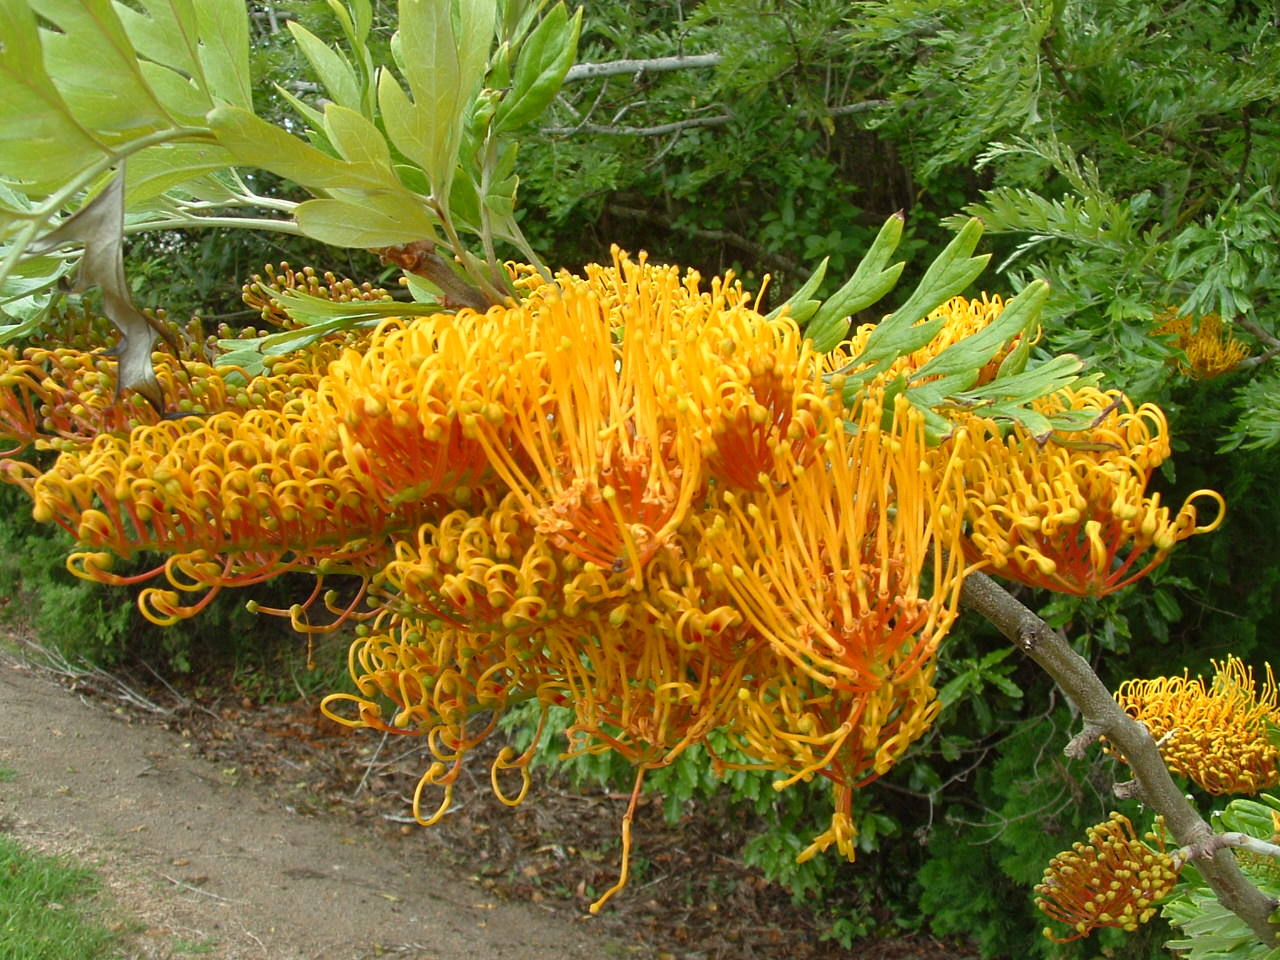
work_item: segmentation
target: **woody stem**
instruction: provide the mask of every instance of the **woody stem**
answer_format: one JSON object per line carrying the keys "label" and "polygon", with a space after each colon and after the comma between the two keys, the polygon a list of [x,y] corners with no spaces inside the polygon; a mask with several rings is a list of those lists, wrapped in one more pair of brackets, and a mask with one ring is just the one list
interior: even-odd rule
{"label": "woody stem", "polygon": [[1136,796],[1164,818],[1166,826],[1179,844],[1204,853],[1194,857],[1195,866],[1224,906],[1242,919],[1265,945],[1280,946],[1280,925],[1268,919],[1280,903],[1266,896],[1242,874],[1231,851],[1212,842],[1213,831],[1174,782],[1149,731],[1126,714],[1085,659],[1076,654],[1063,635],[1054,630],[988,576],[978,573],[968,575],[961,590],[961,604],[984,616],[1052,677],[1083,715],[1084,729],[1067,747],[1067,754],[1078,757],[1100,736],[1104,736],[1126,761],[1133,775],[1132,784],[1119,784],[1127,796]]}

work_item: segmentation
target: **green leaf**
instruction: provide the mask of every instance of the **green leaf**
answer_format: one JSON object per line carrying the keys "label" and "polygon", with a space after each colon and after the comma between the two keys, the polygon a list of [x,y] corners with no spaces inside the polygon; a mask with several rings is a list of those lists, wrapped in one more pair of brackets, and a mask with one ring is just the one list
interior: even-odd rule
{"label": "green leaf", "polygon": [[76,120],[45,69],[39,34],[34,14],[24,3],[0,3],[0,121],[0,168],[7,178],[24,181],[23,188],[29,195],[37,196],[57,188],[106,152],[103,146]]}
{"label": "green leaf", "polygon": [[391,169],[392,163],[390,151],[384,137],[375,125],[358,112],[331,102],[326,108],[324,115],[324,130],[329,140],[345,160],[352,162],[385,169],[389,180],[395,179]]}
{"label": "green leaf", "polygon": [[294,321],[307,326],[343,319],[353,321],[377,320],[392,317],[425,316],[440,312],[440,306],[417,302],[411,303],[389,299],[374,301],[357,300],[346,302],[335,301],[293,289],[285,289],[272,297]]}
{"label": "green leaf", "polygon": [[224,352],[219,355],[217,365],[221,371],[229,367],[240,367],[249,378],[265,373],[264,361],[267,356],[282,355],[304,348],[334,333],[369,325],[375,321],[362,321],[349,317],[337,317],[327,321],[314,323],[299,330],[289,330],[251,339],[224,339],[218,341],[218,345]]}
{"label": "green leaf", "polygon": [[575,59],[583,12],[580,7],[570,22],[564,5],[562,1],[554,6],[521,45],[510,90],[498,106],[493,123],[495,131],[502,133],[527,125],[538,118],[560,90],[567,72]]}
{"label": "green leaf", "polygon": [[289,21],[287,25],[296,42],[331,99],[338,105],[363,114],[362,93],[354,69],[345,56],[330,47],[304,27],[294,21]]}
{"label": "green leaf", "polygon": [[144,13],[116,0],[114,10],[126,32],[135,51],[142,58],[193,78],[203,77],[199,58],[199,30],[195,0],[143,0]]}
{"label": "green leaf", "polygon": [[869,354],[881,346],[875,342],[881,340],[886,348],[904,330],[926,316],[943,303],[962,292],[987,266],[991,255],[970,256],[982,234],[982,221],[972,217],[930,266],[908,300],[878,326],[868,341],[867,350]]}
{"label": "green leaf", "polygon": [[[776,320],[781,314],[786,309],[797,323],[804,323],[820,303],[812,298],[825,277],[830,258],[825,257],[811,276],[795,293],[766,316],[766,320]],[[795,319],[803,313],[803,319]]]}
{"label": "green leaf", "polygon": [[336,198],[321,198],[303,202],[294,211],[296,220],[305,234],[321,242],[342,247],[376,248],[436,238],[434,225],[421,205],[415,202],[407,202],[401,197],[378,195],[356,201]]}
{"label": "green leaf", "polygon": [[249,60],[249,32],[248,5],[238,0],[199,0],[194,3],[200,36],[199,57],[209,93],[214,102],[252,111],[251,75]]}
{"label": "green leaf", "polygon": [[1005,344],[1020,334],[1028,336],[1037,323],[1040,311],[1049,294],[1049,284],[1037,279],[1006,304],[1000,315],[983,329],[951,345],[918,369],[912,379],[970,373],[975,377]]}
{"label": "green leaf", "polygon": [[171,123],[167,112],[143,80],[136,54],[125,30],[110,0],[28,0],[34,12],[56,24],[61,29],[43,31],[43,59],[50,75],[57,78],[59,91],[74,115],[100,135],[106,134],[113,140],[132,138],[142,130],[163,128]]}
{"label": "green leaf", "polygon": [[447,197],[460,149],[462,119],[468,102],[478,89],[493,38],[495,7],[493,0],[464,0],[457,8],[458,29],[455,34],[453,4],[446,0],[399,0],[400,26],[398,36],[399,61],[413,97],[412,102],[385,69],[378,81],[378,99],[388,134],[397,148],[426,172],[436,197]]}
{"label": "green leaf", "polygon": [[162,143],[132,155],[127,165],[125,203],[127,209],[133,209],[181,184],[203,175],[226,169],[234,164],[233,158],[226,150],[213,143]]}
{"label": "green leaf", "polygon": [[817,309],[804,333],[813,341],[815,350],[825,353],[835,348],[847,333],[850,316],[872,305],[888,293],[895,285],[905,265],[903,261],[893,266],[888,266],[888,261],[900,241],[904,222],[903,214],[899,212],[888,218],[849,281]]}
{"label": "green leaf", "polygon": [[46,319],[53,301],[53,294],[44,293],[26,296],[6,303],[0,309],[0,316],[18,321],[0,326],[0,345],[16,339],[29,336],[37,330]]}
{"label": "green leaf", "polygon": [[266,169],[314,191],[335,189],[366,190],[373,192],[405,192],[389,167],[378,163],[343,161],[325,154],[282,129],[241,108],[232,106],[215,109],[209,116],[209,123],[218,140],[240,164]]}
{"label": "green leaf", "polygon": [[[929,267],[921,281],[905,303],[879,323],[869,336],[863,352],[847,365],[847,369],[893,359],[920,349],[935,338],[942,325],[941,319],[918,323],[943,303],[962,292],[982,271],[989,261],[989,255],[970,257],[982,233],[982,222],[973,217]],[[865,372],[858,376],[864,383]]]}

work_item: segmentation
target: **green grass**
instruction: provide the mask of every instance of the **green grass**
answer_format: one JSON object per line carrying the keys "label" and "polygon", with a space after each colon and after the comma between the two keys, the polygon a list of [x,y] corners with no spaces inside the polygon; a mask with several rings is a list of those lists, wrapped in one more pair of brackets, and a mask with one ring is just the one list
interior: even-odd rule
{"label": "green grass", "polygon": [[0,960],[90,960],[107,956],[120,937],[97,920],[94,914],[100,885],[92,870],[72,864],[65,859],[32,854],[11,837],[0,835]]}

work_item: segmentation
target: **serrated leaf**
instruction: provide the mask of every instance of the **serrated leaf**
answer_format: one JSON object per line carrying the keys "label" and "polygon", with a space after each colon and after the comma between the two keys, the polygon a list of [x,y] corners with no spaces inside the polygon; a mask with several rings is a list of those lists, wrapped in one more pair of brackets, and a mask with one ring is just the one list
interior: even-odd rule
{"label": "serrated leaf", "polygon": [[991,255],[971,256],[983,232],[982,221],[972,217],[930,266],[910,298],[892,315],[899,324],[914,323],[951,298],[961,293],[986,267]]}
{"label": "serrated leaf", "polygon": [[1007,303],[999,316],[984,328],[954,343],[919,368],[913,376],[920,378],[970,373],[974,376],[1014,337],[1020,335],[1028,336],[1038,320],[1039,314],[1049,294],[1049,284],[1041,280],[1032,282],[1012,300]]}
{"label": "serrated leaf", "polygon": [[815,303],[812,298],[822,282],[829,264],[830,257],[825,257],[809,278],[792,296],[766,315],[766,320],[776,320],[784,310],[789,310],[794,318],[796,306],[807,303]]}
{"label": "serrated leaf", "polygon": [[867,364],[875,364],[914,352],[933,340],[942,327],[942,319],[919,322],[937,307],[962,291],[981,273],[989,260],[989,255],[970,257],[982,233],[982,223],[975,218],[970,220],[929,267],[919,284],[904,304],[881,321],[871,333],[861,354],[851,360],[842,373]]}

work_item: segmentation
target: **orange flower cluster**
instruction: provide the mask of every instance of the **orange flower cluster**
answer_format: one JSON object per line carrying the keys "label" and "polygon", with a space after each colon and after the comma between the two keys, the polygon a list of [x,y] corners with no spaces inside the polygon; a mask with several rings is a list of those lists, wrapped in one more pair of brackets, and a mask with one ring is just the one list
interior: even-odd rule
{"label": "orange flower cluster", "polygon": [[1162,323],[1154,330],[1155,335],[1175,336],[1174,345],[1185,354],[1186,360],[1178,363],[1179,371],[1198,379],[1208,379],[1229,372],[1242,360],[1249,356],[1249,346],[1231,335],[1218,314],[1206,314],[1197,320],[1188,316],[1180,316],[1171,310],[1155,318]]}
{"label": "orange flower cluster", "polygon": [[[738,284],[615,256],[613,264],[546,280],[528,268],[512,268],[519,303],[388,322],[349,346],[320,341],[237,391],[215,372],[202,388],[217,395],[200,416],[102,430],[68,448],[49,470],[9,469],[34,498],[36,516],[66,526],[86,549],[71,559],[78,575],[115,584],[110,558],[148,549],[169,555],[164,566],[133,579],[165,576],[168,585],[143,591],[143,611],[159,623],[194,614],[215,591],[296,570],[360,574],[373,596],[349,660],[359,693],[327,698],[326,712],[349,725],[427,736],[435,759],[419,784],[414,811],[427,824],[445,812],[464,758],[515,702],[571,707],[569,753],[616,751],[637,767],[637,782],[719,729],[736,751],[712,762],[779,772],[778,789],[819,775],[833,785],[834,817],[802,856],[834,847],[853,859],[852,791],[890,769],[937,716],[933,654],[954,619],[965,561],[1049,577],[1050,585],[1081,590],[1132,581],[1196,528],[1192,507],[1171,520],[1142,486],[1168,448],[1156,412],[1118,413],[1120,398],[1066,394],[1055,403],[1098,407],[1097,421],[1077,448],[1067,436],[1043,445],[1020,435],[1006,443],[985,420],[962,418],[950,443],[928,447],[922,415],[886,386],[999,315],[999,299],[945,304],[936,341],[884,372],[846,410],[823,376],[857,356],[860,340],[819,358],[791,320],[761,316]],[[495,792],[516,804],[527,790],[530,751],[500,753],[491,771]],[[377,297],[379,290],[326,286],[309,273],[272,276],[275,287]],[[625,883],[634,798],[623,824]],[[302,630],[309,601],[288,612]]]}
{"label": "orange flower cluster", "polygon": [[1252,670],[1232,655],[1223,663],[1214,662],[1215,674],[1208,686],[1202,677],[1161,677],[1148,680],[1129,680],[1121,685],[1115,697],[1128,714],[1145,725],[1157,741],[1162,756],[1168,766],[1214,795],[1234,793],[1254,794],[1280,785],[1280,750],[1267,731],[1280,725],[1276,683],[1269,663],[1261,690],[1257,690]]}
{"label": "orange flower cluster", "polygon": [[1035,888],[1038,907],[1051,918],[1069,925],[1074,932],[1061,938],[1048,926],[1043,931],[1046,937],[1058,943],[1065,943],[1087,936],[1100,927],[1113,927],[1132,932],[1155,915],[1156,903],[1172,891],[1184,861],[1166,854],[1162,823],[1157,818],[1157,831],[1145,837],[1156,845],[1154,849],[1139,841],[1128,818],[1114,811],[1105,823],[1088,828],[1088,843],[1075,842],[1072,849],[1056,856],[1046,870],[1043,881]]}
{"label": "orange flower cluster", "polygon": [[[1136,409],[1122,393],[1087,387],[1053,394],[1038,405],[1046,415],[1070,412],[1090,418],[1085,429],[1034,438],[1021,426],[1008,427],[973,415],[959,420],[952,443],[964,465],[964,551],[970,562],[986,564],[994,574],[1023,583],[1080,596],[1103,596],[1132,584],[1162,562],[1177,541],[1215,529],[1223,518],[1224,503],[1214,490],[1196,490],[1174,515],[1158,494],[1145,493],[1152,473],[1170,454],[1165,414],[1150,403]],[[1195,501],[1203,497],[1217,503],[1216,517],[1209,524],[1199,524]]]}
{"label": "orange flower cluster", "polygon": [[[395,542],[395,556],[378,579],[386,608],[352,654],[359,695],[336,695],[325,703],[334,719],[393,732],[427,734],[438,759],[419,786],[415,812],[427,823],[443,813],[466,752],[490,731],[468,727],[470,717],[528,699],[574,708],[569,753],[617,751],[642,771],[667,764],[714,729],[724,730],[753,767],[785,772],[778,788],[818,774],[833,781],[836,815],[809,855],[833,843],[852,858],[851,791],[891,767],[936,715],[931,656],[955,613],[960,561],[953,525],[937,531],[932,517],[942,502],[957,502],[956,471],[936,472],[919,419],[902,400],[886,414],[872,390],[847,431],[844,412],[822,384],[821,365],[790,321],[763,319],[736,286],[718,280],[704,293],[697,275],[621,260],[548,285],[527,275],[520,306],[382,326],[362,354],[348,353],[317,388],[317,419],[335,425],[348,463],[368,463],[379,499],[451,489],[457,506]],[[499,757],[492,775],[527,764],[528,755]],[[443,793],[434,813],[422,811],[423,793],[434,786]]]}

